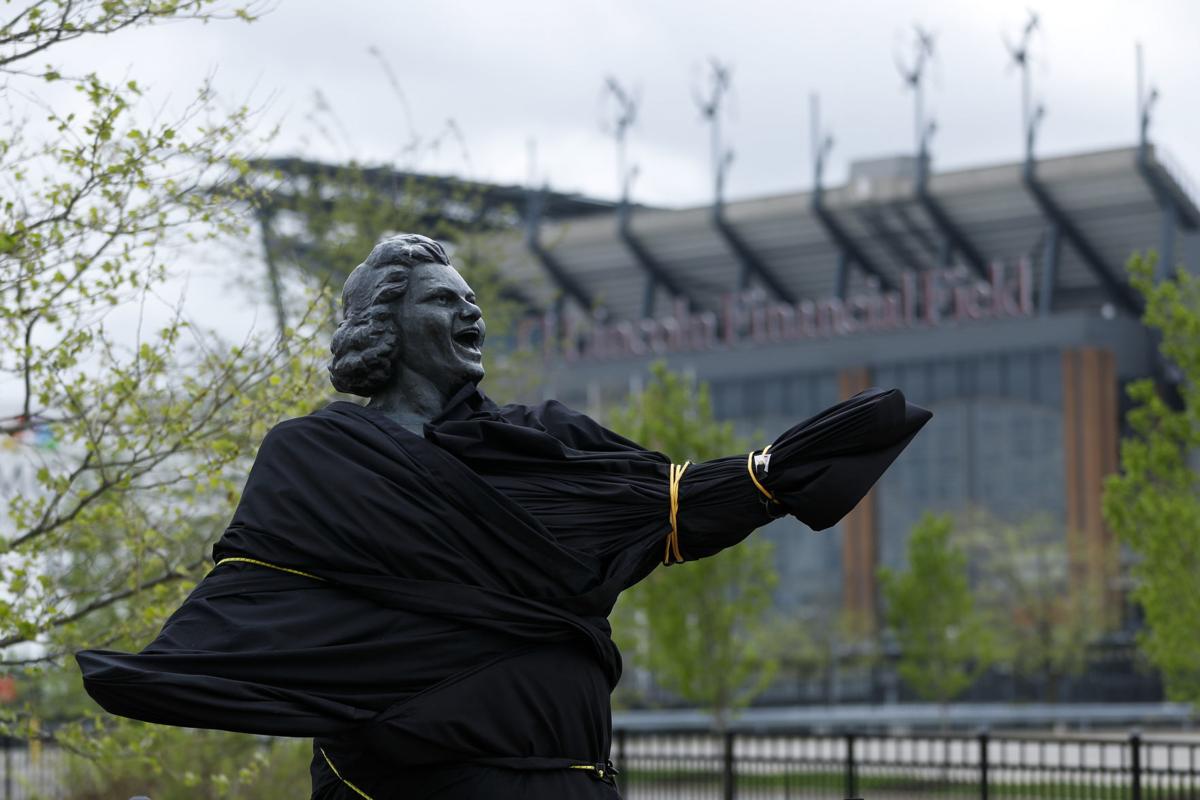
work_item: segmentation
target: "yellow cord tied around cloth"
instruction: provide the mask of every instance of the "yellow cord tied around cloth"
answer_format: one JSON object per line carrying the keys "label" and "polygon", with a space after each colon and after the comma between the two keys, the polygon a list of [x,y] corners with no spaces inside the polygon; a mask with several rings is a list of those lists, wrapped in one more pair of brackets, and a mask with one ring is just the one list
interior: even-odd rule
{"label": "yellow cord tied around cloth", "polygon": [[244,563],[263,567],[282,572],[301,576],[315,580],[325,582],[325,579],[307,572],[277,565],[256,559],[245,557],[226,557],[216,562],[215,566],[218,567],[228,563]]}
{"label": "yellow cord tied around cloth", "polygon": [[663,563],[666,565],[683,562],[679,544],[679,537],[677,520],[679,505],[679,492],[682,478],[691,462],[687,461],[681,465],[677,464],[671,464],[669,474],[669,494],[670,508],[669,512],[670,530],[667,539]]}
{"label": "yellow cord tied around cloth", "polygon": [[[773,494],[761,483],[756,474],[754,463],[755,451],[751,451],[748,455],[747,462],[747,469],[751,480],[757,489],[769,500],[775,503],[779,502]],[[764,457],[767,455],[771,445],[766,445],[759,454]]]}

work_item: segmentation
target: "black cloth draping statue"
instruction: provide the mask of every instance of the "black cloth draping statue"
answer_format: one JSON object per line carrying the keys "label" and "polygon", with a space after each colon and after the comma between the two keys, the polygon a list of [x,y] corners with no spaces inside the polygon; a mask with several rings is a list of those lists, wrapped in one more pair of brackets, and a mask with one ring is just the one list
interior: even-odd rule
{"label": "black cloth draping statue", "polygon": [[348,279],[330,370],[336,388],[372,398],[367,407],[343,401],[277,426],[265,437],[232,521],[213,551],[216,565],[141,654],[83,650],[77,656],[88,692],[109,712],[155,723],[314,738],[313,799],[618,798],[610,763],[610,695],[622,666],[606,618],[619,594],[661,564],[712,555],[785,512],[818,529],[830,527],[851,510],[930,417],[895,391],[868,390],[784,432],[766,451],[680,467],[560,404],[496,406],[475,388],[482,375],[483,322],[473,294],[435,241],[408,234],[382,242]]}

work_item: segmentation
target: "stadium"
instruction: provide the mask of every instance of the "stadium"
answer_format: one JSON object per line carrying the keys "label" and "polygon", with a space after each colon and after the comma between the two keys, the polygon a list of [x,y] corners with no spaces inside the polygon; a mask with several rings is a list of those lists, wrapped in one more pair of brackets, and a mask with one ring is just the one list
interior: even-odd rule
{"label": "stadium", "polygon": [[811,535],[796,522],[771,525],[782,580],[778,601],[785,609],[832,603],[871,616],[877,614],[876,567],[902,565],[907,532],[923,511],[981,508],[1008,520],[1048,513],[1066,534],[1073,555],[1094,579],[1120,581],[1103,557],[1111,540],[1099,513],[1102,481],[1116,469],[1125,383],[1151,375],[1168,384],[1171,376],[1156,359],[1153,335],[1139,321],[1140,301],[1124,274],[1131,253],[1157,250],[1160,275],[1168,262],[1197,268],[1197,205],[1185,179],[1146,143],[1138,147],[929,174],[924,158],[898,157],[856,162],[845,185],[682,210],[617,208],[612,213],[551,220],[528,216],[528,247],[510,255],[505,270],[523,287],[541,287],[535,299],[543,311],[522,324],[517,341],[545,358],[546,395],[592,409],[636,389],[656,359],[709,384],[716,413],[748,434],[770,437],[787,425],[870,385],[901,387],[910,399],[934,410],[936,417],[864,504],[831,535]]}
{"label": "stadium", "polygon": [[[506,342],[535,362],[540,395],[601,415],[642,387],[658,361],[708,387],[715,413],[750,441],[768,441],[785,428],[869,386],[900,387],[910,400],[933,410],[934,419],[861,505],[832,531],[817,535],[788,517],[760,533],[774,542],[777,612],[824,619],[836,607],[871,630],[882,630],[879,568],[904,568],[909,532],[926,511],[1020,526],[1034,521],[1065,550],[1069,584],[1093,593],[1111,634],[1096,645],[1110,662],[1099,672],[1123,677],[1110,684],[1092,668],[1078,682],[1081,700],[1162,698],[1156,677],[1138,672],[1134,642],[1141,611],[1129,601],[1127,560],[1101,516],[1104,478],[1117,471],[1128,382],[1150,376],[1170,395],[1178,376],[1158,357],[1155,334],[1141,322],[1142,300],[1129,281],[1125,265],[1137,253],[1156,258],[1156,280],[1175,267],[1200,270],[1200,208],[1187,176],[1148,137],[1149,103],[1141,102],[1141,136],[1134,146],[1042,158],[1033,152],[1038,115],[1027,114],[1024,158],[1012,162],[936,171],[927,134],[914,154],[855,160],[841,185],[824,185],[829,146],[815,147],[812,185],[807,190],[727,201],[723,197],[725,161],[714,133],[715,200],[699,207],[657,208],[631,203],[628,193],[617,202],[535,187],[482,184],[370,167],[360,179],[402,207],[412,186],[420,186],[428,231],[447,216],[488,235],[506,285],[525,311]],[[278,285],[277,260],[338,279],[338,268],[306,256],[294,211],[307,187],[339,179],[336,167],[283,158],[260,165],[288,177],[260,212],[267,267]],[[860,699],[880,699],[872,688]]]}

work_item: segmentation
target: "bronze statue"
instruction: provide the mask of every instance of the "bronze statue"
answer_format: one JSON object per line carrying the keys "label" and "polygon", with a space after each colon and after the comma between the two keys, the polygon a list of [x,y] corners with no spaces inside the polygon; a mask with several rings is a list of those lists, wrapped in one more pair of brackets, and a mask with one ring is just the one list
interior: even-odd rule
{"label": "bronze statue", "polygon": [[558,403],[497,406],[481,393],[485,328],[475,296],[436,242],[410,233],[384,240],[350,276],[343,291],[343,318],[332,340],[331,379],[338,390],[370,398],[366,406],[339,400],[312,415],[282,422],[265,437],[233,518],[214,550],[215,567],[141,654],[86,650],[77,655],[89,693],[110,712],[159,723],[314,738],[313,799],[619,798],[612,765],[609,696],[622,671],[607,619],[619,593],[660,566],[704,557],[736,543],[777,516],[790,513],[816,530],[832,526],[857,503],[930,416],[895,391],[866,390],[794,427],[761,450],[696,464],[675,464]]}
{"label": "bronze statue", "polygon": [[441,244],[420,235],[401,235],[382,241],[346,280],[342,297],[344,316],[331,342],[333,357],[328,370],[337,391],[371,398],[369,406],[379,409],[416,434],[444,409],[452,394],[467,383],[478,383],[484,376],[482,348],[487,330],[473,290],[452,266]]}

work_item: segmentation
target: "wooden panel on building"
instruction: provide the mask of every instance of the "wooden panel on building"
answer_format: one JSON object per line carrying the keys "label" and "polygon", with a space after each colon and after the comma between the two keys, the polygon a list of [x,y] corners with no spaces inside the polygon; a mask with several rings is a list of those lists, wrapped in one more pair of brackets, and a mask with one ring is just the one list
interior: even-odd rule
{"label": "wooden panel on building", "polygon": [[[850,614],[855,623],[873,629],[876,623],[877,609],[876,572],[878,565],[877,499],[874,487],[852,512],[842,521],[842,608]],[[839,399],[847,399],[870,386],[871,375],[868,368],[857,368],[838,372]]]}
{"label": "wooden panel on building", "polygon": [[1099,348],[1083,347],[1063,351],[1063,416],[1067,538],[1072,567],[1072,584],[1076,589],[1088,588],[1096,592],[1109,611],[1116,598],[1112,591],[1115,568],[1113,536],[1103,521],[1101,508],[1104,479],[1117,470],[1118,435],[1119,431],[1115,358],[1111,351]]}

